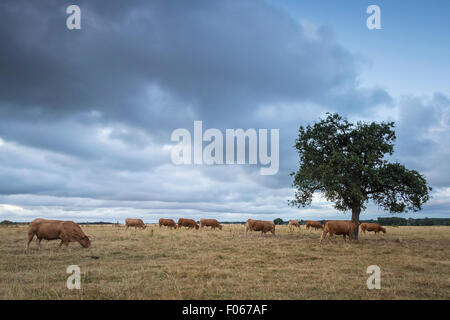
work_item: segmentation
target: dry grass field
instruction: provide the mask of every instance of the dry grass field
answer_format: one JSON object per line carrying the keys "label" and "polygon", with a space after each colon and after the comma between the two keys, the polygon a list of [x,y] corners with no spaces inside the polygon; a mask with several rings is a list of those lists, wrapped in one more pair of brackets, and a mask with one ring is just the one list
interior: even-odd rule
{"label": "dry grass field", "polygon": [[[42,251],[38,251],[34,241],[31,245],[29,252],[25,253],[26,237],[26,227],[0,227],[0,299],[450,299],[450,227],[387,227],[386,235],[362,234],[358,242],[344,243],[341,236],[335,238],[335,243],[319,244],[320,231],[299,230],[291,233],[287,226],[277,226],[276,236],[254,233],[246,237],[244,225],[225,225],[222,231],[204,230],[172,230],[151,225],[145,230],[127,230],[123,227],[108,226],[82,226],[83,230],[92,237],[92,248],[84,249],[77,243],[71,243],[68,248],[57,249],[59,241],[42,241]],[[77,265],[81,268],[82,276],[81,290],[69,290],[66,286],[66,268],[70,265]],[[366,270],[369,265],[378,265],[381,269],[381,290],[368,290],[366,284],[367,277]]]}

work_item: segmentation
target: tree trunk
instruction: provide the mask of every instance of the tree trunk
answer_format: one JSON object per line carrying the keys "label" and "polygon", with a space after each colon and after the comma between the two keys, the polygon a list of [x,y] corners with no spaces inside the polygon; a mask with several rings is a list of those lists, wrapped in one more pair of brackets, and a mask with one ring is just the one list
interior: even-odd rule
{"label": "tree trunk", "polygon": [[[361,210],[361,207],[353,207],[352,210],[352,221],[357,223],[358,226],[359,226],[359,218]],[[357,227],[354,232],[353,237],[356,240],[358,240],[358,234],[359,228],[360,227]]]}

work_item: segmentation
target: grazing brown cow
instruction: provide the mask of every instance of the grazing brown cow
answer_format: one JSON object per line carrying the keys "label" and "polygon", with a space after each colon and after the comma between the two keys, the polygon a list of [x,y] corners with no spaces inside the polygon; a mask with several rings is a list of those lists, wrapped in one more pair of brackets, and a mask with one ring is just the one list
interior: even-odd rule
{"label": "grazing brown cow", "polygon": [[358,224],[352,221],[334,220],[328,220],[330,221],[326,221],[323,231],[323,232],[320,238],[320,243],[322,243],[322,241],[326,236],[328,232],[329,234],[328,238],[331,242],[331,238],[334,234],[339,235],[343,235],[345,241],[347,235],[351,239],[353,239],[353,235],[354,231],[358,228]]}
{"label": "grazing brown cow", "polygon": [[180,229],[182,227],[186,227],[190,229],[194,228],[198,230],[199,228],[199,226],[194,220],[190,219],[179,218],[178,223],[178,228]]}
{"label": "grazing brown cow", "polygon": [[246,225],[246,235],[249,230],[252,231],[262,231],[261,235],[265,234],[267,232],[271,232],[274,236],[275,234],[275,226],[274,222],[270,221],[268,221],[256,220],[248,219]]}
{"label": "grazing brown cow", "polygon": [[306,220],[306,229],[314,228],[317,229],[323,229],[324,227],[320,221],[312,221],[308,220],[307,222]]}
{"label": "grazing brown cow", "polygon": [[177,225],[174,220],[170,219],[159,218],[159,227],[164,226],[166,226],[172,229],[173,228],[177,229]]}
{"label": "grazing brown cow", "polygon": [[140,219],[127,218],[125,221],[126,227],[128,230],[128,227],[132,227],[144,229],[146,228],[146,226],[142,220]]}
{"label": "grazing brown cow", "polygon": [[384,227],[377,223],[362,223],[360,226],[362,231],[365,233],[367,231],[369,232],[374,231],[376,235],[377,234],[381,231],[381,232],[386,233],[386,229]]}
{"label": "grazing brown cow", "polygon": [[222,230],[222,225],[215,219],[201,219],[200,222],[200,228],[203,228],[204,226],[208,227],[212,227],[212,229],[220,228],[218,229]]}
{"label": "grazing brown cow", "polygon": [[77,242],[85,248],[90,247],[91,243],[89,238],[82,230],[78,224],[72,221],[50,220],[42,219],[38,218],[29,223],[28,232],[28,242],[26,248],[28,251],[29,245],[35,235],[37,239],[38,250],[42,249],[40,243],[42,239],[49,240],[54,240],[61,239],[60,247],[64,244],[68,246],[69,242]]}
{"label": "grazing brown cow", "polygon": [[300,228],[300,225],[298,221],[296,220],[289,220],[289,226],[290,230],[291,230],[296,227],[297,228],[301,229]]}

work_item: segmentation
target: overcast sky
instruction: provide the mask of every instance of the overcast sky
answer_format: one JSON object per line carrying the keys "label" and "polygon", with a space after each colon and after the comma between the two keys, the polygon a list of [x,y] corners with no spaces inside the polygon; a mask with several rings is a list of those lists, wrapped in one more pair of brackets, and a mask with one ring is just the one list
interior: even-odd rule
{"label": "overcast sky", "polygon": [[[298,169],[298,157],[293,147],[298,127],[323,118],[327,112],[338,112],[351,121],[395,121],[397,138],[393,159],[424,174],[433,189],[432,198],[420,213],[399,215],[405,217],[449,217],[450,193],[450,58],[449,1],[386,2],[382,1],[253,1],[247,0],[225,1],[77,1],[45,0],[35,1],[5,0],[0,6],[0,220],[29,221],[37,217],[92,221],[123,221],[127,217],[139,217],[150,223],[161,218],[216,218],[222,221],[242,221],[248,218],[321,219],[350,217],[349,213],[340,213],[318,195],[309,208],[290,208],[286,202],[293,197],[291,171]],[[262,176],[258,165],[173,165],[171,159],[171,132],[180,127],[193,132],[193,120],[202,120],[204,128],[280,129],[280,169],[276,175]],[[382,30],[368,30],[366,9],[369,4],[380,4]],[[66,8],[74,2],[81,7],[81,30],[68,30]],[[391,215],[370,205],[362,219]]]}

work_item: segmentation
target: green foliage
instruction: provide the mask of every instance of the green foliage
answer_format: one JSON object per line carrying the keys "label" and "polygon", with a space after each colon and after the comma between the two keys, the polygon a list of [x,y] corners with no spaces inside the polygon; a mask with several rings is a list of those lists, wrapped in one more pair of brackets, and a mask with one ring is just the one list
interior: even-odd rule
{"label": "green foliage", "polygon": [[14,225],[15,223],[11,221],[7,220],[4,220],[0,222],[0,225]]}
{"label": "green foliage", "polygon": [[328,201],[334,202],[336,209],[343,211],[350,210],[358,216],[370,199],[384,209],[393,213],[421,210],[422,206],[429,198],[429,188],[424,177],[414,170],[409,170],[399,163],[389,163],[384,157],[393,154],[395,137],[394,122],[370,123],[359,122],[355,124],[350,123],[337,114],[328,114],[326,119],[305,127],[300,126],[295,145],[299,155],[300,165],[298,171],[290,174],[294,177],[293,186],[296,190],[293,201],[288,202],[294,206],[303,207],[309,205],[315,192],[321,192]]}
{"label": "green foliage", "polygon": [[276,225],[283,225],[284,223],[284,222],[281,218],[278,218],[274,219],[275,226]]}

